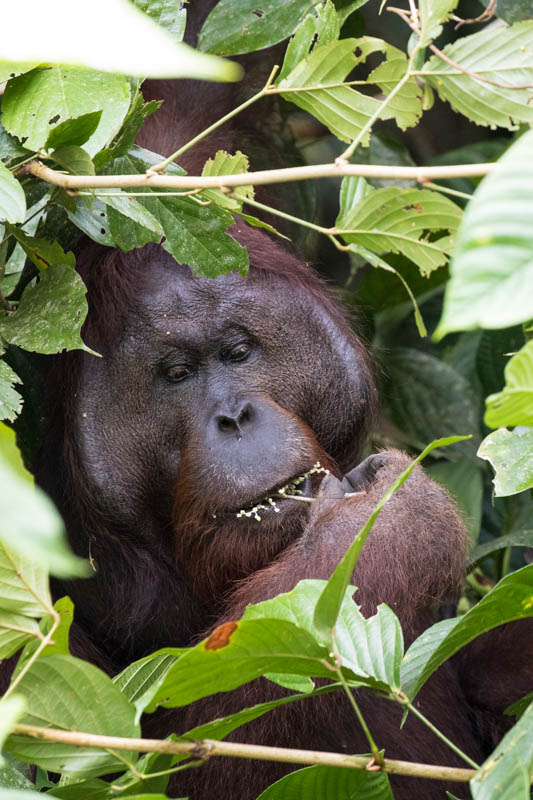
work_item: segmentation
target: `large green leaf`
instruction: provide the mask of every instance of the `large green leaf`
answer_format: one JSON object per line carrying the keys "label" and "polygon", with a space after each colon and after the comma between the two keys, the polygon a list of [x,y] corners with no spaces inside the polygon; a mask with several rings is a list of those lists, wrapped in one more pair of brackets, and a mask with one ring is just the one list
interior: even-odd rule
{"label": "large green leaf", "polygon": [[[443,52],[449,59],[462,67],[463,72],[435,55],[423,66],[423,73],[430,85],[437,91],[441,98],[449,101],[453,108],[480,125],[513,129],[518,122],[533,123],[533,111],[530,86],[533,82],[533,21],[516,24],[510,27],[497,27],[464,37],[444,48]],[[473,74],[481,76],[485,81],[477,80]],[[512,88],[517,86],[526,87],[521,89]]]}
{"label": "large green leaf", "polygon": [[533,428],[521,428],[512,431],[502,428],[492,433],[483,440],[478,451],[478,456],[490,462],[496,473],[494,478],[495,494],[499,496],[509,496],[533,487]]}
{"label": "large green leaf", "polygon": [[109,232],[113,239],[114,244],[126,252],[134,248],[140,247],[149,242],[159,242],[164,234],[162,226],[150,211],[135,197],[130,197],[119,190],[113,190],[113,193],[104,194],[100,199],[108,206],[107,213],[109,228]]}
{"label": "large green leaf", "polygon": [[[0,424],[0,547],[5,546],[9,553],[0,548],[2,594],[0,598],[0,606],[13,612],[40,616],[51,606],[46,580],[46,569],[63,576],[86,574],[85,562],[71,554],[67,547],[62,520],[48,496],[39,488],[34,486],[33,479],[24,467],[21,456],[16,446],[14,431]],[[20,567],[21,575],[16,574]],[[36,597],[40,599],[36,606]],[[9,584],[9,594],[6,588]]]}
{"label": "large green leaf", "polygon": [[422,274],[426,275],[446,262],[451,243],[448,235],[435,241],[428,241],[427,232],[454,231],[458,227],[462,211],[452,202],[438,193],[427,190],[390,188],[368,191],[363,198],[356,197],[354,205],[340,214],[336,221],[336,228],[346,231],[342,235],[345,240],[379,254],[384,252],[401,253],[417,264]]}
{"label": "large green leaf", "polygon": [[477,326],[489,328],[502,328],[526,321],[532,316],[531,298],[533,294],[533,160],[533,131],[522,136],[502,157],[493,173],[484,179],[469,204],[458,232],[454,258],[450,264],[451,277],[446,290],[443,314],[435,335],[440,338],[450,331],[471,329]]}
{"label": "large green leaf", "polygon": [[505,378],[506,384],[503,390],[486,398],[486,404],[485,423],[490,427],[495,428],[501,426],[533,426],[533,340],[529,340],[519,352],[512,357],[505,369]]}
{"label": "large green leaf", "polygon": [[23,189],[19,182],[5,166],[0,161],[0,221],[6,221],[14,223],[23,222],[25,218],[26,210],[26,203]]}
{"label": "large green leaf", "polygon": [[[7,65],[2,80],[13,72],[28,70],[29,62],[35,65],[45,62],[79,65],[108,72],[146,77],[189,77],[213,80],[237,80],[241,73],[239,66],[198,52],[176,40],[180,4],[174,1],[137,0],[149,12],[154,11],[156,18],[169,32],[163,29],[125,0],[92,0],[91,4],[66,3],[62,0],[47,0],[46,14],[42,14],[42,6],[39,0],[25,0],[24,13],[28,19],[39,19],[39,24],[26,26],[25,35],[20,35],[20,9],[16,4],[6,3],[2,16],[2,37],[0,47],[0,68],[3,61],[15,62]],[[170,5],[174,6],[173,19],[168,26]]]}
{"label": "large green leaf", "polygon": [[[335,628],[336,649],[343,665],[357,674],[370,676],[382,685],[383,689],[393,691],[399,687],[399,668],[403,653],[403,638],[399,620],[386,605],[380,605],[376,615],[365,620],[352,598],[354,587],[348,587],[341,605]],[[301,580],[293,590],[268,601],[247,607],[242,620],[267,618],[285,620],[302,628],[314,636],[320,636],[314,624],[314,614],[317,603],[328,582],[322,580]]]}
{"label": "large green leaf", "polygon": [[[18,686],[18,691],[26,700],[27,705],[26,712],[21,722],[32,725],[113,736],[136,737],[140,736],[140,726],[134,722],[135,708],[103,672],[87,662],[65,655],[52,655],[46,658],[37,660],[23,677]],[[13,735],[7,740],[6,749],[20,759],[54,772],[74,774],[79,778],[124,771],[124,764],[111,753],[100,749],[70,745],[29,738],[19,735]],[[133,753],[125,752],[121,754],[131,761]]]}
{"label": "large green leaf", "polygon": [[8,131],[20,139],[25,139],[24,146],[33,151],[45,146],[50,133],[56,125],[92,112],[101,110],[102,114],[96,130],[84,144],[84,149],[92,156],[105,145],[119,129],[130,105],[130,85],[126,78],[118,75],[100,74],[70,67],[51,66],[46,68],[33,70],[9,81],[2,100],[3,124]]}
{"label": "large green leaf", "polygon": [[481,634],[506,622],[533,616],[533,565],[529,565],[505,577],[473,608],[462,617],[444,620],[433,625],[414,641],[405,655],[402,666],[402,688],[412,701],[431,674],[443,663],[460,649]]}
{"label": "large green leaf", "polygon": [[[342,141],[349,142],[356,138],[366,124],[379,108],[380,103],[372,97],[360,93],[348,86],[338,86],[326,89],[316,89],[322,85],[341,84],[358,62],[353,50],[359,45],[359,40],[348,39],[340,41],[334,41],[312,50],[311,54],[303,60],[282,80],[278,84],[278,89],[299,90],[309,87],[309,91],[288,91],[283,94],[284,98],[310,113],[328,127],[330,131]],[[368,132],[362,143],[368,143]]]}
{"label": "large green leaf", "polygon": [[[174,196],[166,198],[148,191],[138,199],[162,227],[166,238],[162,246],[172,254],[179,264],[187,264],[195,275],[206,277],[214,277],[232,271],[238,271],[245,274],[248,267],[248,255],[246,250],[225,232],[233,222],[233,217],[224,209],[213,206],[203,206],[195,202],[193,198]],[[112,167],[112,174],[129,174],[143,172],[156,161],[158,157],[140,148],[133,148],[128,155],[115,160]]]}
{"label": "large green leaf", "polygon": [[533,704],[531,704],[514,727],[509,731],[482,766],[470,783],[474,800],[530,800],[530,784],[533,777]]}
{"label": "large green leaf", "polygon": [[19,243],[22,247],[26,255],[39,270],[43,270],[54,265],[66,265],[73,268],[75,267],[75,256],[71,251],[65,252],[59,242],[29,236],[19,228],[15,226],[6,226],[9,232]]}
{"label": "large green leaf", "polygon": [[231,55],[245,53],[260,49],[276,43],[290,36],[315,4],[314,0],[288,0],[282,3],[277,0],[241,0],[238,4],[233,0],[220,0],[204,22],[198,41],[199,48],[204,51],[221,55]]}
{"label": "large green leaf", "polygon": [[388,416],[403,433],[407,434],[411,443],[417,447],[422,447],[425,442],[438,436],[450,435],[459,430],[474,437],[456,444],[453,448],[447,448],[440,454],[449,460],[458,460],[465,456],[474,457],[480,438],[478,412],[472,400],[469,382],[449,365],[433,356],[413,348],[397,348],[392,350],[387,360],[388,379],[385,404]]}
{"label": "large green leaf", "polygon": [[81,278],[71,267],[61,264],[56,264],[43,271],[37,284],[31,284],[26,287],[16,310],[0,320],[0,333],[5,340],[26,350],[47,354],[57,353],[64,350],[83,349],[92,352],[83,343],[80,337],[80,332],[87,313],[86,289]]}
{"label": "large green leaf", "polygon": [[[292,623],[281,619],[253,619],[236,622],[227,622],[217,628],[209,638],[184,654],[168,672],[163,683],[148,710],[152,710],[156,704],[171,707],[186,705],[195,700],[220,691],[228,691],[267,673],[283,673],[332,679],[335,674],[332,670],[329,650],[318,642],[306,631]],[[365,685],[376,687],[379,683],[373,678],[347,670],[346,677]]]}
{"label": "large green leaf", "polygon": [[383,773],[374,773],[362,770],[356,770],[332,767],[320,765],[309,767],[292,772],[279,780],[268,788],[259,796],[258,800],[299,800],[303,798],[307,800],[393,800],[394,796],[391,790],[388,776]]}

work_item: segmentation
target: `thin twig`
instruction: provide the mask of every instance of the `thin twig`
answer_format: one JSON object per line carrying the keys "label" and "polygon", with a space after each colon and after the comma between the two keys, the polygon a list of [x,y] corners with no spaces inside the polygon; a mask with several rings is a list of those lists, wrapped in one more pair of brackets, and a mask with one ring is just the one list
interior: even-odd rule
{"label": "thin twig", "polygon": [[[172,741],[156,739],[143,739],[107,736],[22,724],[18,724],[10,731],[14,735],[29,736],[40,740],[58,742],[83,747],[91,747],[118,750],[172,754],[186,754],[198,759],[206,759],[214,755],[298,764],[323,764],[331,766],[355,769],[365,769],[368,764],[368,756],[347,755],[339,753],[244,744],[224,741],[217,741],[206,739],[198,741]],[[475,776],[475,770],[440,766],[388,759],[384,759],[382,770],[391,774],[406,775],[416,777],[457,782],[468,782]]]}

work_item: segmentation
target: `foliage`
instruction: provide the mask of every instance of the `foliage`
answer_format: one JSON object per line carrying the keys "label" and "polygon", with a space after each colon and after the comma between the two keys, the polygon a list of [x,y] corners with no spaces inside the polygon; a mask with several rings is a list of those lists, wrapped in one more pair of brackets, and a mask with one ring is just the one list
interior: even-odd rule
{"label": "foliage", "polygon": [[[44,785],[58,798],[110,797],[109,772],[122,797],[163,798],[169,774],[186,757],[183,750],[170,755],[147,754],[29,737],[21,725],[123,737],[139,737],[141,715],[239,686],[261,674],[294,691],[292,695],[211,722],[182,735],[185,743],[204,737],[221,742],[231,731],[282,704],[303,702],[313,695],[352,688],[376,692],[409,708],[421,686],[439,665],[472,639],[504,621],[531,616],[533,569],[513,554],[518,571],[510,572],[511,546],[533,546],[533,410],[533,347],[531,337],[533,282],[533,131],[533,19],[527,2],[499,0],[499,15],[509,24],[453,33],[449,22],[458,0],[419,0],[419,18],[396,8],[397,21],[412,38],[404,48],[361,31],[365,1],[340,2],[220,0],[204,23],[197,52],[182,44],[187,12],[177,0],[102,0],[76,9],[51,1],[44,16],[34,0],[24,10],[40,22],[21,31],[22,18],[13,3],[3,9],[0,80],[5,80],[0,135],[0,417],[17,427],[21,443],[28,436],[21,409],[32,400],[24,353],[50,354],[85,347],[80,334],[88,306],[71,247],[79,229],[97,242],[126,251],[156,241],[197,275],[211,277],[248,268],[248,254],[228,233],[235,215],[272,231],[272,225],[248,214],[249,209],[287,217],[287,213],[256,202],[252,176],[228,193],[224,182],[195,193],[121,187],[71,192],[37,178],[29,169],[38,157],[66,175],[119,177],[158,171],[162,157],[133,145],[139,127],[159,104],[143,102],[140,75],[236,80],[241,68],[217,57],[249,53],[289,40],[283,62],[253,102],[276,96],[288,127],[302,118],[321,132],[317,142],[299,141],[303,161],[318,149],[341,171],[354,155],[355,164],[388,167],[387,180],[351,175],[325,184],[334,203],[332,228],[291,213],[290,220],[318,233],[351,262],[346,298],[355,284],[374,349],[384,360],[384,424],[376,441],[420,450],[431,438],[429,472],[456,496],[472,537],[474,572],[460,604],[465,615],[434,624],[405,651],[399,620],[385,605],[370,620],[363,617],[347,582],[379,510],[406,477],[405,473],[384,497],[329,581],[303,581],[289,594],[248,608],[241,621],[228,623],[195,647],[162,651],[133,664],[114,679],[68,653],[71,601],[52,602],[47,575],[82,575],[87,567],[68,551],[61,520],[47,497],[33,485],[8,426],[0,426],[0,659],[20,654],[10,687],[0,702],[0,740],[7,757],[0,765],[0,799],[32,797]],[[495,169],[480,183],[459,168],[429,186],[421,168],[421,188],[398,177],[393,168],[413,163],[406,148],[384,136],[382,131],[422,129],[436,94],[469,122],[503,130],[503,137],[484,131],[463,147],[434,158],[443,166],[492,160],[503,153]],[[520,719],[471,781],[473,798],[527,800],[532,773],[533,712],[528,698],[520,708]],[[387,800],[393,796],[386,774],[318,765],[295,772],[268,788],[261,798],[362,798]],[[246,174],[248,156],[218,151],[204,166],[202,178]],[[418,332],[437,327],[433,341],[417,339],[409,316],[413,303]],[[24,763],[38,764],[37,784],[26,778]],[[59,785],[49,783],[43,769],[63,776]],[[183,177],[178,160],[165,174]],[[491,499],[489,460],[494,470],[495,499]],[[313,678],[327,679],[328,684],[314,689]],[[440,318],[440,295],[445,287],[444,309]]]}

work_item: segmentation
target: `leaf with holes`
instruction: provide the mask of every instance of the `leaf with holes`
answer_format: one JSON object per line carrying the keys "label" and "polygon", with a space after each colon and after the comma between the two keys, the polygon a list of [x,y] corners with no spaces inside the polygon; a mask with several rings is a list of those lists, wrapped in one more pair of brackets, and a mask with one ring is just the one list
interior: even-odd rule
{"label": "leaf with holes", "polygon": [[282,3],[277,0],[242,0],[237,4],[232,0],[220,0],[205,21],[199,35],[198,46],[202,51],[222,55],[233,55],[245,53],[267,47],[281,41],[291,35],[299,24],[315,4],[315,0],[288,0]]}
{"label": "leaf with holes", "polygon": [[483,440],[478,451],[478,456],[490,462],[496,473],[494,478],[495,494],[499,496],[506,496],[515,494],[533,487],[533,428],[525,427],[519,427],[512,431],[502,428],[492,433]]}
{"label": "leaf with holes", "polygon": [[461,38],[456,42],[445,47],[443,53],[455,66],[435,55],[423,66],[423,76],[443,100],[447,100],[455,110],[463,114],[475,123],[493,128],[497,126],[512,130],[520,123],[533,123],[533,106],[531,102],[531,86],[533,82],[533,20],[506,27],[492,28]]}
{"label": "leaf with holes", "polygon": [[[358,136],[363,128],[378,110],[380,103],[372,97],[364,95],[350,87],[342,84],[358,62],[353,50],[360,44],[356,38],[332,42],[312,50],[311,54],[299,63],[277,86],[283,92],[283,97],[311,114],[328,127],[330,131],[342,141],[350,142]],[[368,144],[369,132],[361,143]],[[331,88],[319,88],[324,85],[335,85]]]}
{"label": "leaf with holes", "polygon": [[422,274],[426,275],[446,263],[451,241],[449,235],[430,242],[427,234],[442,231],[455,232],[460,220],[461,210],[454,203],[435,192],[424,190],[390,187],[371,191],[350,209],[346,209],[336,220],[336,227],[348,243],[353,243],[378,254],[384,252],[401,253],[416,263]]}
{"label": "leaf with holes", "polygon": [[127,79],[119,75],[102,74],[70,67],[53,65],[44,69],[35,69],[8,82],[2,101],[2,122],[7,131],[23,140],[26,148],[36,150],[45,146],[50,133],[55,126],[90,112],[101,111],[101,118],[95,131],[85,143],[83,148],[92,156],[105,145],[119,129],[129,107],[131,90]]}
{"label": "leaf with holes", "polygon": [[[247,172],[249,164],[247,156],[238,150],[233,156],[223,150],[219,150],[213,159],[209,159],[205,164],[202,171],[202,176],[232,175]],[[235,188],[232,193],[234,196],[230,197],[219,189],[211,189],[205,190],[201,193],[205,198],[210,200],[220,207],[225,208],[231,211],[237,211],[242,209],[243,199],[254,196],[254,190],[252,185],[243,185]]]}
{"label": "leaf with holes", "polygon": [[458,4],[458,0],[419,0],[419,4],[420,26],[421,30],[420,37],[420,46],[425,47],[438,37],[442,31],[442,23],[448,20],[451,14]]}

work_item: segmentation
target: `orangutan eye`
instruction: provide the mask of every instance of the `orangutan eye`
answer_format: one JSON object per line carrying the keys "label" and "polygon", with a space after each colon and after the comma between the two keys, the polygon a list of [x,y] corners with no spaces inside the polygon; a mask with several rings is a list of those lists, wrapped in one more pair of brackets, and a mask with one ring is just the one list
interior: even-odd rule
{"label": "orangutan eye", "polygon": [[172,383],[178,383],[184,380],[192,374],[191,368],[185,365],[177,365],[167,368],[166,373],[166,378]]}
{"label": "orangutan eye", "polygon": [[236,362],[245,360],[251,352],[251,348],[250,344],[242,342],[236,345],[227,351],[227,355],[226,356],[228,360]]}

